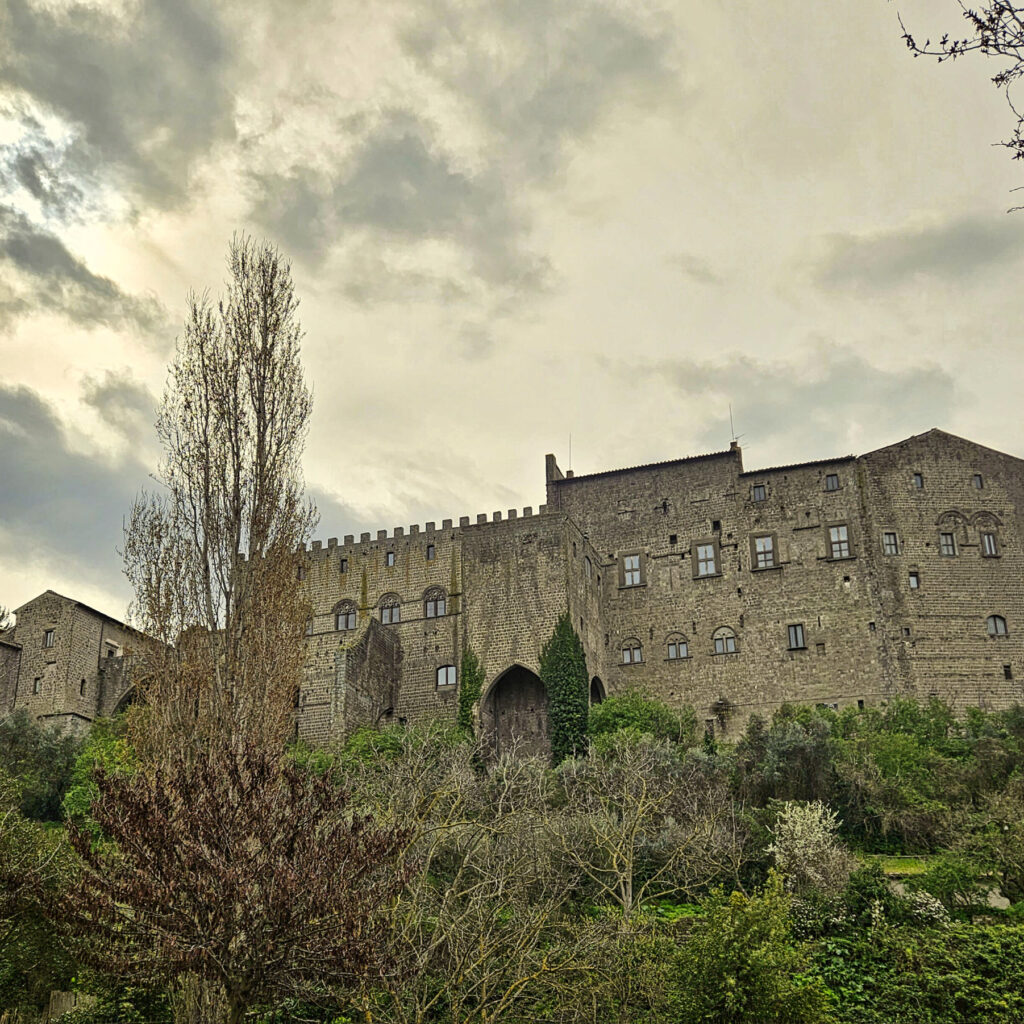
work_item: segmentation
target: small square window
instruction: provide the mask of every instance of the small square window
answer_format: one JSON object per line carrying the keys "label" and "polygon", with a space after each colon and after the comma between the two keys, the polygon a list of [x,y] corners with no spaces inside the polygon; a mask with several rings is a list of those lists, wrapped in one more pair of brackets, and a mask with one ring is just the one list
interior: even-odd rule
{"label": "small square window", "polygon": [[435,544],[428,544],[426,550],[426,560],[430,561],[435,559],[436,553]]}
{"label": "small square window", "polygon": [[912,478],[913,488],[919,490],[924,488],[923,475],[920,473],[914,473]]}
{"label": "small square window", "polygon": [[766,486],[762,484],[757,484],[752,486],[752,500],[755,502],[764,502],[766,499]]}
{"label": "small square window", "polygon": [[876,632],[876,623],[873,621],[869,621],[868,626],[870,632]]}
{"label": "small square window", "polygon": [[918,571],[911,571],[908,576],[908,580],[910,589],[915,590],[919,588],[920,584],[920,579]]}
{"label": "small square window", "polygon": [[898,555],[898,535],[894,532],[884,532],[882,537],[883,551],[884,555]]}
{"label": "small square window", "polygon": [[386,554],[386,566],[391,567],[395,565],[395,551],[387,551]]}
{"label": "small square window", "polygon": [[984,483],[982,475],[977,473],[973,475],[972,482],[974,488],[980,490],[984,488]]}
{"label": "small square window", "polygon": [[348,570],[348,558],[342,557],[339,563],[339,569],[340,573],[345,574]]}
{"label": "small square window", "polygon": [[790,650],[799,650],[805,648],[804,628],[802,624],[793,624],[788,626],[788,645]]}
{"label": "small square window", "polygon": [[446,665],[438,668],[436,674],[436,684],[438,688],[448,687],[452,687],[456,685],[456,667],[453,665]]}
{"label": "small square window", "polygon": [[948,557],[957,555],[955,538],[953,533],[940,533],[939,540],[940,554]]}
{"label": "small square window", "polygon": [[678,540],[678,536],[674,534],[669,536],[669,544],[673,546],[677,544]]}
{"label": "small square window", "polygon": [[824,487],[825,491],[837,491],[839,488],[839,478],[837,474],[826,474],[825,479],[825,485]]}
{"label": "small square window", "polygon": [[998,550],[996,534],[992,532],[982,532],[981,537],[982,557],[994,557],[998,555]]}
{"label": "small square window", "polygon": [[904,637],[911,637],[911,631],[910,627],[903,627],[902,633]]}

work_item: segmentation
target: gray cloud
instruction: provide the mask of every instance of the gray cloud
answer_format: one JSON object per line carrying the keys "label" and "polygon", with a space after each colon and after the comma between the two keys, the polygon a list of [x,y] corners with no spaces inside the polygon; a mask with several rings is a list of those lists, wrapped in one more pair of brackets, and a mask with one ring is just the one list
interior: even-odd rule
{"label": "gray cloud", "polygon": [[729,435],[728,403],[732,403],[736,427],[754,456],[752,462],[801,460],[846,454],[865,438],[878,439],[878,444],[949,423],[963,398],[952,375],[935,364],[921,364],[905,369],[889,370],[876,366],[851,348],[821,342],[795,360],[766,361],[739,354],[717,363],[673,359],[647,367],[644,375],[665,380],[689,401],[696,401],[709,420],[695,437],[704,450],[722,449]]}
{"label": "gray cloud", "polygon": [[825,239],[826,251],[816,270],[817,281],[829,287],[864,287],[874,289],[894,287],[919,276],[956,280],[987,272],[994,264],[1016,260],[1024,254],[1024,230],[1019,221],[1004,215],[999,217],[983,216],[965,216],[940,225],[924,227],[911,227],[865,235],[832,235]]}
{"label": "gray cloud", "polygon": [[103,452],[87,455],[72,450],[65,430],[52,407],[28,387],[8,387],[0,384],[0,445],[3,451],[3,484],[0,488],[0,517],[6,549],[4,555],[25,562],[51,563],[57,560],[104,588],[118,586],[120,561],[116,551],[121,542],[123,520],[138,489],[146,482],[145,468],[131,457],[120,461]]}
{"label": "gray cloud", "polygon": [[679,270],[682,274],[698,284],[715,285],[722,284],[724,279],[702,258],[692,253],[681,252],[672,255],[667,258],[669,265]]}
{"label": "gray cloud", "polygon": [[[501,311],[511,308],[522,295],[549,289],[554,275],[547,259],[533,248],[529,189],[554,186],[575,145],[589,137],[617,105],[662,103],[676,91],[669,33],[662,22],[602,0],[571,0],[554,8],[537,0],[470,4],[438,0],[409,4],[401,38],[405,50],[445,106],[454,106],[478,140],[471,156],[457,158],[452,136],[429,118],[399,107],[340,119],[336,130],[357,140],[335,172],[301,161],[287,170],[253,173],[255,217],[293,250],[316,262],[340,244],[348,253],[343,275],[349,297],[362,302],[386,300],[395,292],[386,279],[395,272],[418,292],[447,301],[458,288],[473,294],[482,288]],[[402,257],[424,241],[440,241],[453,247],[469,267],[457,284],[451,274],[410,271]]]}
{"label": "gray cloud", "polygon": [[107,370],[102,379],[86,378],[83,388],[83,402],[95,409],[105,423],[132,443],[146,445],[152,436],[155,416],[156,399],[146,386],[134,379],[130,372],[117,373]]}
{"label": "gray cloud", "polygon": [[[27,101],[67,122],[77,135],[62,153],[59,167],[48,159],[46,174],[38,174],[38,156],[28,155],[18,179],[31,192],[52,191],[45,178],[61,178],[57,191],[77,188],[81,182],[103,179],[154,206],[168,208],[187,200],[191,168],[216,142],[234,138],[234,101],[228,76],[231,56],[229,41],[212,5],[188,0],[149,0],[128,6],[129,14],[124,19],[93,5],[79,4],[60,8],[18,0],[7,0],[0,12],[0,95],[6,95],[9,104]],[[32,135],[30,118],[25,125]]]}
{"label": "gray cloud", "polygon": [[128,296],[113,280],[92,273],[82,261],[72,254],[58,237],[33,225],[22,213],[0,203],[0,268],[4,272],[0,284],[0,330],[10,326],[17,318],[41,311],[56,312],[83,327],[135,328],[160,349],[174,339],[169,330],[167,312],[155,297]]}

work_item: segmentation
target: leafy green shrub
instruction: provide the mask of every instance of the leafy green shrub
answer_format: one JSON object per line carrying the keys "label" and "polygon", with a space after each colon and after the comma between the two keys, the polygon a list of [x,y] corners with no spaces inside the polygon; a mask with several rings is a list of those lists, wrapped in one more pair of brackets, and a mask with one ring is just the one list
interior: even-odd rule
{"label": "leafy green shrub", "polygon": [[943,905],[952,917],[964,917],[970,920],[987,910],[989,884],[982,880],[978,865],[959,855],[948,853],[937,858],[927,871],[908,880],[908,887],[929,893]]}
{"label": "leafy green shrub", "polygon": [[707,916],[696,921],[690,937],[674,960],[675,1009],[673,1020],[681,1024],[824,1024],[833,1020],[831,995],[820,977],[814,972],[806,949],[793,941],[789,899],[783,891],[781,878],[773,872],[762,890],[749,897],[735,891],[727,897],[720,890],[706,903]]}
{"label": "leafy green shrub", "polygon": [[696,717],[692,708],[687,707],[677,710],[656,699],[648,697],[637,691],[629,691],[610,697],[590,708],[588,729],[592,742],[599,747],[605,738],[618,733],[624,733],[635,737],[648,736],[657,741],[668,741],[686,746],[693,745],[696,735]]}
{"label": "leafy green shrub", "polygon": [[589,679],[582,644],[567,612],[561,615],[550,638],[542,649],[540,659],[540,677],[547,693],[552,759],[556,765],[566,758],[585,753],[588,718],[589,694]]}
{"label": "leafy green shrub", "polygon": [[127,740],[123,719],[98,719],[93,725],[76,759],[71,775],[71,785],[64,798],[62,807],[65,815],[85,824],[90,830],[95,831],[90,812],[91,805],[99,794],[94,779],[94,773],[97,767],[110,774],[130,774],[137,770],[137,756]]}
{"label": "leafy green shrub", "polygon": [[468,645],[463,652],[460,669],[457,725],[469,735],[474,733],[474,708],[480,699],[485,679],[483,669],[475,652]]}
{"label": "leafy green shrub", "polygon": [[68,788],[72,785],[72,774],[82,743],[77,737],[53,727],[44,728],[23,708],[0,720],[0,771],[5,772],[17,782],[21,793],[19,807],[20,813],[30,819],[40,821],[60,821],[63,817],[61,805]]}

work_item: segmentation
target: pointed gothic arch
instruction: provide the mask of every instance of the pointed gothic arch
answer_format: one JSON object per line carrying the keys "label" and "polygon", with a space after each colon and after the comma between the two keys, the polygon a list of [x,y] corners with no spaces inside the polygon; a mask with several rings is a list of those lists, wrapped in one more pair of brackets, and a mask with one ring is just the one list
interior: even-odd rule
{"label": "pointed gothic arch", "polygon": [[550,752],[547,693],[543,683],[535,673],[517,662],[499,674],[488,687],[481,703],[482,730],[496,755],[514,748],[521,754],[548,756]]}

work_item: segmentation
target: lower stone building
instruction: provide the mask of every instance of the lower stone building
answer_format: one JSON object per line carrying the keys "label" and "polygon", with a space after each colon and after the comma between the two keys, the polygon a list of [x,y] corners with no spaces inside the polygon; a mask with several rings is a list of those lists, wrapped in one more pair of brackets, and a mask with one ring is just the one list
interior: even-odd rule
{"label": "lower stone building", "polygon": [[547,746],[547,701],[539,676],[539,652],[560,614],[568,611],[585,647],[593,701],[631,687],[696,710],[708,730],[734,733],[752,712],[769,714],[786,700],[839,706],[875,704],[892,696],[940,697],[957,707],[999,708],[1022,700],[1024,620],[1024,461],[936,429],[864,455],[745,471],[740,449],[582,476],[565,473],[547,456],[545,505],[409,528],[313,543],[298,568],[314,612],[307,629],[308,661],[298,718],[299,734],[320,743],[362,722],[455,714],[460,654],[467,644],[478,654],[488,679],[478,709],[480,725],[498,747],[514,736],[536,750]]}
{"label": "lower stone building", "polygon": [[74,731],[83,731],[96,717],[113,715],[130,697],[129,655],[140,634],[123,623],[84,604],[49,590],[16,609],[16,625],[0,636],[0,704],[5,714],[24,709],[39,721]]}

